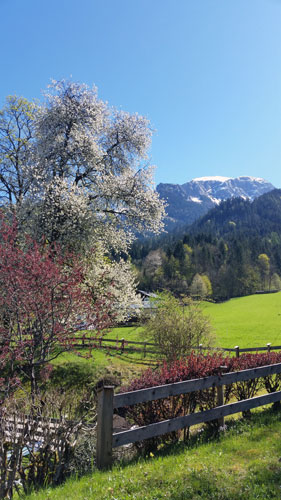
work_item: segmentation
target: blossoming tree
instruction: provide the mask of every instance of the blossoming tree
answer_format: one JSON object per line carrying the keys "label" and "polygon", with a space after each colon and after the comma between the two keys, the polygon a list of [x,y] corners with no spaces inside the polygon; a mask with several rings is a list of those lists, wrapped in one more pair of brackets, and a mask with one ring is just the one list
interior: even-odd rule
{"label": "blossoming tree", "polygon": [[[66,81],[53,82],[50,87],[44,104],[37,106],[21,99],[11,98],[2,112],[2,125],[3,134],[0,138],[0,191],[10,192],[3,200],[6,210],[8,206],[16,212],[21,228],[39,242],[43,237],[48,244],[59,243],[62,248],[85,254],[87,259],[91,256],[94,268],[101,274],[106,266],[108,272],[112,256],[125,255],[136,233],[144,231],[161,232],[164,206],[153,186],[153,167],[149,166],[147,156],[152,134],[148,120],[141,116],[114,109],[97,97],[97,89]],[[124,294],[129,304],[133,297],[133,275],[129,267],[118,256],[110,272],[122,278]],[[18,156],[13,148],[14,138],[20,147],[17,164],[12,160]],[[12,124],[8,143],[6,131],[8,122]],[[20,188],[24,182],[24,191]],[[93,247],[99,249],[93,253]]]}
{"label": "blossoming tree", "polygon": [[[87,245],[93,241],[102,240],[108,247],[125,251],[135,232],[146,230],[158,233],[162,228],[163,204],[153,188],[153,168],[147,165],[147,155],[152,133],[147,119],[137,114],[132,114],[110,108],[107,104],[98,98],[96,88],[90,89],[84,85],[64,81],[52,83],[44,105],[36,109],[33,122],[34,136],[27,155],[28,169],[24,178],[29,181],[21,205],[25,218],[37,239],[44,235],[50,243],[57,242],[68,246]],[[4,183],[8,174],[3,171],[0,183]]]}

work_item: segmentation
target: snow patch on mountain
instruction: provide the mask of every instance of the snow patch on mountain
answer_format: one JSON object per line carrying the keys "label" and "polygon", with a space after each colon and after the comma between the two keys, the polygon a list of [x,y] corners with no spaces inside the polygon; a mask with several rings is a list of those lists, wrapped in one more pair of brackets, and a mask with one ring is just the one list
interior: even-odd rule
{"label": "snow patch on mountain", "polygon": [[232,178],[229,177],[215,176],[208,176],[204,177],[196,178],[189,182],[193,182],[210,181],[215,181],[224,182]]}
{"label": "snow patch on mountain", "polygon": [[218,199],[211,196],[209,196],[209,198],[214,204],[218,205],[221,201],[221,199]]}
{"label": "snow patch on mountain", "polygon": [[202,200],[198,199],[200,198],[190,196],[189,199],[189,200],[194,202],[197,203],[202,203]]}

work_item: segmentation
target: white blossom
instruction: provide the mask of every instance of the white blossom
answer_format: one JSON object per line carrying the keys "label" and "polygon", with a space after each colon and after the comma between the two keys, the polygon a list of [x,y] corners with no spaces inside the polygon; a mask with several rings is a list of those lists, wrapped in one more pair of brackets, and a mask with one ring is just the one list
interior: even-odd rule
{"label": "white blossom", "polygon": [[66,232],[72,240],[77,230],[78,239],[82,237],[89,242],[101,238],[117,251],[125,251],[132,240],[134,232],[146,231],[160,232],[163,228],[164,205],[155,191],[153,181],[153,168],[143,163],[147,158],[147,151],[150,144],[152,132],[147,119],[137,114],[131,114],[114,110],[98,98],[96,88],[90,89],[84,85],[62,81],[52,83],[45,106],[41,108],[36,121],[36,142],[32,188],[29,194],[31,198],[41,200],[33,206],[41,209],[34,214],[44,211],[44,217],[37,217],[37,225],[49,240],[65,240]]}
{"label": "white blossom", "polygon": [[105,257],[105,250],[100,242],[92,252],[85,257],[86,271],[86,276],[85,285],[91,289],[93,294],[93,299],[105,296],[110,295],[112,303],[112,311],[114,316],[117,321],[121,321],[127,318],[133,310],[137,314],[142,305],[141,297],[136,292],[137,281],[136,274],[132,268],[131,263],[122,259],[112,262],[109,258]]}

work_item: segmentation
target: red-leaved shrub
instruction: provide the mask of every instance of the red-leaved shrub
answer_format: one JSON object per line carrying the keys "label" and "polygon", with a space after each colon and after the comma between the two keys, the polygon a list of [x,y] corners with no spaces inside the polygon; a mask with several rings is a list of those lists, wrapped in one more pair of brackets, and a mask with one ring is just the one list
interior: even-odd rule
{"label": "red-leaved shrub", "polygon": [[[238,401],[246,399],[253,398],[263,387],[270,393],[280,390],[281,386],[281,374],[277,375],[273,375],[263,378],[259,378],[251,380],[240,382],[233,384],[232,393]],[[281,361],[281,353],[273,352],[265,353],[243,354],[238,358],[231,358],[230,371],[239,371],[263,366],[280,363]]]}
{"label": "red-leaved shrub", "polygon": [[[205,355],[192,352],[190,356],[173,362],[169,365],[164,362],[161,368],[154,370],[149,369],[142,374],[139,378],[131,382],[131,384],[121,389],[122,392],[132,391],[150,387],[162,385],[214,375],[218,375],[222,373],[222,366],[229,366],[229,358],[225,357],[221,354],[209,354]],[[135,424],[142,426],[161,421],[185,415],[189,413],[193,413],[203,403],[211,407],[214,402],[214,394],[212,390],[200,391],[175,396],[145,403],[138,404],[126,409],[126,415],[133,420]],[[178,438],[179,433],[170,433],[149,441],[149,449],[161,442],[165,442]]]}
{"label": "red-leaved shrub", "polygon": [[[162,366],[155,370],[149,369],[125,387],[121,388],[121,392],[127,392],[157,386],[216,375],[220,375],[225,372],[239,371],[267,365],[281,363],[281,353],[272,352],[261,354],[243,354],[238,358],[225,356],[221,353],[208,354],[204,355],[193,352],[188,357],[175,361],[170,364],[164,362]],[[217,391],[214,386],[208,389],[139,404],[126,408],[126,414],[135,424],[142,426],[192,413],[196,411],[203,411],[217,406]],[[235,383],[224,387],[224,397],[225,405],[233,396],[239,401],[254,397],[263,387],[269,393],[281,390],[281,374]],[[173,432],[153,439],[146,443],[146,450],[156,447],[159,443],[177,439],[180,433]]]}

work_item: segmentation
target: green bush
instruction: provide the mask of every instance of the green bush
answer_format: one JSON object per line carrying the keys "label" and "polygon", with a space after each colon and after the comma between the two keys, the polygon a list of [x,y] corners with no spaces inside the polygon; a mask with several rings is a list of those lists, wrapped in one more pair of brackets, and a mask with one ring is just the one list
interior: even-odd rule
{"label": "green bush", "polygon": [[160,295],[155,301],[156,307],[152,309],[152,313],[144,325],[144,336],[156,344],[161,357],[165,359],[169,362],[189,354],[195,348],[202,344],[206,347],[210,347],[214,341],[214,337],[209,319],[205,316],[200,307],[200,303],[187,298],[180,300],[174,297],[170,294],[165,293]]}

